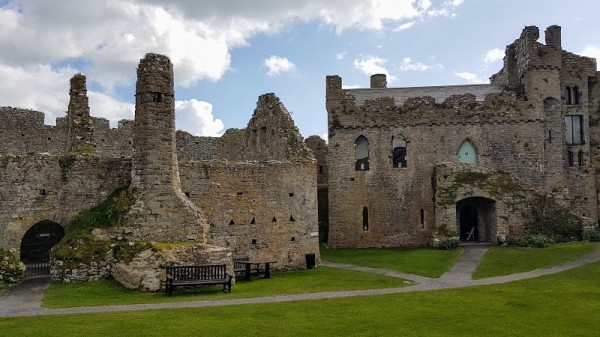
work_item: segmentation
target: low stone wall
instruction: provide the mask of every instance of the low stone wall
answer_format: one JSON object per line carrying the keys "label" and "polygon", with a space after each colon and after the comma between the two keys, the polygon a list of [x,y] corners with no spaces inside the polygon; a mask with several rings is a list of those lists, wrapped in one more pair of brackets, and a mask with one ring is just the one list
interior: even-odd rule
{"label": "low stone wall", "polygon": [[190,247],[177,247],[157,250],[151,249],[146,250],[138,254],[129,263],[121,262],[117,262],[112,265],[112,277],[128,289],[146,291],[150,292],[164,290],[164,282],[166,279],[165,266],[178,265],[226,264],[226,270],[230,275],[234,275],[233,270],[232,255],[231,251],[226,248],[200,244]]}
{"label": "low stone wall", "polygon": [[226,264],[226,269],[229,274],[234,275],[231,249],[203,244],[199,244],[194,246],[178,247],[159,249],[151,248],[138,253],[129,261],[118,261],[113,259],[112,250],[107,252],[105,261],[92,262],[88,264],[80,264],[75,268],[65,268],[65,262],[54,259],[51,260],[51,278],[55,281],[65,283],[80,283],[112,277],[128,289],[152,292],[164,290],[164,286],[166,278],[165,271],[165,266],[178,265]]}
{"label": "low stone wall", "polygon": [[110,261],[112,261],[112,251],[108,251],[106,261],[97,261],[86,264],[81,263],[75,268],[65,268],[65,262],[51,258],[50,269],[51,280],[64,283],[79,283],[98,280],[107,278],[111,276],[111,272],[112,266]]}

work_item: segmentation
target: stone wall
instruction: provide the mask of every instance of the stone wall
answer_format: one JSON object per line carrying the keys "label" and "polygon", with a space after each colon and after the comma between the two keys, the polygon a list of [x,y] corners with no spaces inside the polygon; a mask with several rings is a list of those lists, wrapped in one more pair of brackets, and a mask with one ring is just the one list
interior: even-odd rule
{"label": "stone wall", "polygon": [[130,180],[131,160],[106,158],[92,155],[64,156],[56,156],[39,154],[13,156],[9,155],[0,156],[0,248],[18,248],[26,231],[39,221],[50,220],[65,227],[72,215],[89,208],[101,202],[117,188],[129,184]]}
{"label": "stone wall", "polygon": [[129,211],[127,217],[134,227],[134,240],[149,241],[192,241],[205,242],[208,223],[202,212],[182,193],[177,161],[174,98],[173,65],[166,56],[149,53],[141,60],[137,70],[138,78],[136,85],[136,111],[133,132],[133,142],[134,148],[132,172],[132,185],[135,201]]}
{"label": "stone wall", "polygon": [[9,107],[0,107],[0,153],[4,154],[9,153],[17,155],[32,153],[63,153],[66,151],[67,129],[66,119],[61,119],[57,120],[57,127],[44,125],[44,113],[38,111]]}
{"label": "stone wall", "polygon": [[[432,181],[437,163],[458,162],[460,145],[467,140],[475,146],[477,167],[507,174],[524,188],[552,195],[564,206],[568,206],[578,216],[595,220],[598,213],[595,170],[591,164],[590,143],[597,142],[593,121],[598,111],[598,93],[593,89],[596,79],[596,64],[593,59],[577,56],[562,50],[560,46],[560,27],[552,26],[546,30],[548,45],[538,44],[539,30],[534,26],[525,28],[520,38],[507,47],[504,68],[492,78],[492,85],[409,88],[343,89],[340,76],[328,76],[326,80],[326,103],[329,127],[328,164],[330,245],[341,247],[402,246],[428,243],[436,225],[448,226],[447,220],[456,223],[456,213],[445,220],[439,218],[433,201],[436,191]],[[582,143],[570,145],[565,143],[565,118],[568,114],[582,116]],[[355,143],[361,135],[368,140],[368,167],[365,171],[356,169]],[[392,137],[402,137],[406,142],[406,167],[393,167]],[[578,86],[581,100],[576,104],[567,104],[564,92],[567,87]],[[499,220],[498,232],[508,232]],[[498,197],[489,199],[502,204]],[[486,240],[495,240],[489,235]]]}
{"label": "stone wall", "polygon": [[192,202],[200,207],[210,221],[210,234],[209,243],[230,248],[235,257],[244,257],[272,259],[278,261],[274,268],[300,268],[305,266],[305,254],[312,253],[319,259],[315,164],[313,160],[282,162],[275,161],[255,162],[199,161],[180,162],[180,172],[182,183],[182,189]]}

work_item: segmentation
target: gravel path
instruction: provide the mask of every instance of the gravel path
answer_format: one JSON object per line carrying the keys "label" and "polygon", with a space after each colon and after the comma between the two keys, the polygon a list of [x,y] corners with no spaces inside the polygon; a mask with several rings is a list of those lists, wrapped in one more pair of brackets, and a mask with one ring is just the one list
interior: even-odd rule
{"label": "gravel path", "polygon": [[7,289],[0,298],[0,317],[11,317],[94,313],[186,308],[210,307],[260,303],[275,303],[280,302],[377,295],[468,287],[478,285],[498,284],[537,277],[560,272],[575,268],[591,263],[600,261],[600,248],[577,260],[546,268],[527,272],[472,281],[471,276],[485,254],[487,247],[476,246],[466,247],[453,268],[439,278],[430,278],[388,270],[327,262],[320,264],[325,266],[369,272],[406,279],[415,284],[409,287],[347,291],[338,291],[253,298],[170,303],[126,305],[53,309],[42,308],[40,302],[49,282],[48,278],[26,280],[19,285]]}

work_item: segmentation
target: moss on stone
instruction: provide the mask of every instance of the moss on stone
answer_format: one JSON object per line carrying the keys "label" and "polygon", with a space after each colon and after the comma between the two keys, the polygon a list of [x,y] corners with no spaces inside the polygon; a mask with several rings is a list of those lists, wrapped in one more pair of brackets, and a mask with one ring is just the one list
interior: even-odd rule
{"label": "moss on stone", "polygon": [[94,145],[89,143],[80,143],[82,144],[78,144],[75,148],[71,150],[71,154],[85,154],[94,153],[95,151],[96,150]]}
{"label": "moss on stone", "polygon": [[64,269],[71,269],[78,268],[80,264],[88,265],[93,262],[100,262],[106,260],[106,254],[110,251],[111,243],[107,241],[98,240],[89,233],[85,234],[80,233],[79,235],[75,235],[65,236],[61,242],[54,246],[51,253],[52,257],[57,260],[62,261]]}
{"label": "moss on stone", "polygon": [[180,242],[154,242],[152,245],[153,248],[159,250],[167,250],[172,248],[187,247],[192,247],[198,245],[198,242],[190,241],[184,241]]}
{"label": "moss on stone", "polygon": [[503,172],[496,172],[492,173],[482,172],[459,172],[454,175],[453,183],[448,186],[444,187],[437,186],[437,205],[446,206],[454,205],[456,199],[458,195],[458,190],[467,186],[477,187],[487,192],[493,198],[499,200],[508,197],[518,200],[523,200],[525,192],[522,186],[507,173]]}
{"label": "moss on stone", "polygon": [[76,154],[71,153],[66,155],[60,156],[58,158],[58,163],[60,167],[61,171],[61,179],[65,184],[68,180],[68,172],[70,171],[74,164],[77,158],[76,159]]}
{"label": "moss on stone", "polygon": [[141,252],[149,249],[154,248],[152,244],[148,242],[123,242],[117,244],[113,246],[113,256],[116,260],[121,261],[127,263],[131,262],[136,255]]}
{"label": "moss on stone", "polygon": [[[125,215],[133,202],[132,193],[131,189],[126,186],[117,189],[103,202],[72,217],[66,231],[65,236],[61,242],[54,246],[51,254],[54,259],[63,261],[64,267],[68,269],[77,268],[78,265],[102,261],[106,260],[106,254],[111,250],[111,242],[98,239],[91,233],[94,228],[104,228],[115,227],[123,225]],[[122,253],[126,256],[130,253]]]}
{"label": "moss on stone", "polygon": [[68,232],[74,233],[81,232],[90,233],[93,228],[103,228],[116,227],[124,225],[124,218],[130,207],[133,203],[133,192],[127,185],[116,189],[106,200],[95,206],[74,216],[71,220],[68,227]]}
{"label": "moss on stone", "polygon": [[11,162],[15,157],[14,155],[10,154],[7,154],[0,156],[0,168],[5,169],[7,168],[9,162]]}

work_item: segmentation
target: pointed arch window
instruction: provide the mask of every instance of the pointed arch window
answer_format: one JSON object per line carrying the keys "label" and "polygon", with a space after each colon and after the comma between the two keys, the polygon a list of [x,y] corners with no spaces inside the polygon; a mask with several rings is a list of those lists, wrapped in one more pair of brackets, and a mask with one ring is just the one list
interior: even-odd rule
{"label": "pointed arch window", "polygon": [[369,170],[369,144],[367,138],[363,136],[359,136],[355,142],[355,171],[364,171]]}
{"label": "pointed arch window", "polygon": [[462,144],[459,150],[459,162],[464,163],[472,164],[476,164],[477,162],[477,152],[475,147],[471,141],[467,140],[465,140]]}
{"label": "pointed arch window", "polygon": [[392,138],[392,159],[393,167],[407,167],[406,154],[407,156],[407,143],[404,137],[399,135]]}

